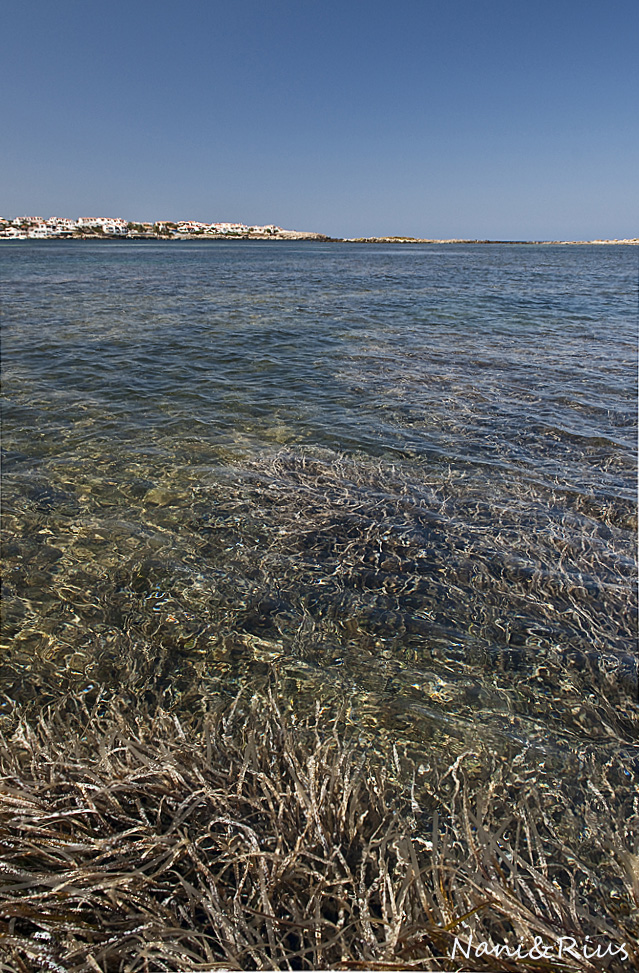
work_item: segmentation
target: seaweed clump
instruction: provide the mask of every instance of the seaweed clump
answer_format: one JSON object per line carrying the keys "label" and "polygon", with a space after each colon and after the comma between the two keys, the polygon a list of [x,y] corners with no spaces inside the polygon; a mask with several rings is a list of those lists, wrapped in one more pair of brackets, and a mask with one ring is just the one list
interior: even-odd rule
{"label": "seaweed clump", "polygon": [[[104,697],[89,707],[81,696],[69,696],[32,721],[19,713],[0,741],[1,801],[0,971],[185,971],[225,969],[467,969],[472,941],[531,943],[537,936],[552,948],[562,937],[625,944],[625,953],[605,966],[612,971],[639,967],[639,886],[638,857],[626,840],[639,823],[636,805],[621,826],[599,806],[597,844],[616,902],[603,902],[595,872],[562,844],[551,813],[539,804],[534,792],[494,777],[484,789],[471,791],[461,755],[452,765],[410,768],[394,746],[387,759],[366,750],[338,709],[297,716],[270,692],[241,696],[220,710],[189,722],[161,709],[149,714]],[[471,953],[474,970],[602,969],[600,960],[526,960]]]}

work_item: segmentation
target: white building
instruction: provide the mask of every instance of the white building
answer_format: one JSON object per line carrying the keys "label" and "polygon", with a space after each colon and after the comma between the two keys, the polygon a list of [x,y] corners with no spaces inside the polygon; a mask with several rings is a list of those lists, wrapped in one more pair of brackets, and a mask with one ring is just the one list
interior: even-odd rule
{"label": "white building", "polygon": [[119,218],[89,218],[83,217],[76,220],[76,225],[81,228],[85,227],[90,228],[101,229],[105,234],[112,235],[125,235],[128,230],[128,222]]}
{"label": "white building", "polygon": [[34,239],[43,239],[52,236],[54,233],[53,229],[47,225],[46,221],[41,221],[36,223],[31,223],[27,231],[28,237]]}

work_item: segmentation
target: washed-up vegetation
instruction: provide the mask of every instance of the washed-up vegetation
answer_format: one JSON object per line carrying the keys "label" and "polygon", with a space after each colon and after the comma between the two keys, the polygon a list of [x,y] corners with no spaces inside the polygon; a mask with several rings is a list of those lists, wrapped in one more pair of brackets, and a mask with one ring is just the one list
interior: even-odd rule
{"label": "washed-up vegetation", "polygon": [[[487,786],[473,788],[464,754],[448,765],[444,754],[433,753],[427,768],[393,746],[385,755],[369,751],[343,708],[296,714],[276,687],[238,696],[231,705],[191,721],[161,709],[150,712],[104,697],[88,708],[82,696],[70,696],[32,721],[15,712],[2,741],[2,861],[0,953],[3,971],[158,971],[236,969],[600,970],[602,960],[558,960],[560,943],[613,944],[605,968],[620,972],[639,968],[639,857],[633,844],[639,831],[637,798],[613,807],[605,775],[592,784],[580,813],[587,826],[566,845],[576,813],[560,789],[542,800],[533,783],[495,761]],[[555,957],[554,961],[474,955],[481,941],[529,949],[537,937]]]}

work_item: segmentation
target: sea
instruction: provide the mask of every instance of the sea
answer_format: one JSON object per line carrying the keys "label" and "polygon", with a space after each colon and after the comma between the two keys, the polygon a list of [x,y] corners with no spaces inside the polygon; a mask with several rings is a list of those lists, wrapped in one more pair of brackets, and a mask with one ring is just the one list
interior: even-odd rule
{"label": "sea", "polygon": [[616,780],[631,783],[639,772],[639,712],[637,660],[637,248],[630,246],[372,244],[240,241],[11,241],[1,245],[3,414],[2,517],[4,566],[0,722],[16,704],[35,713],[74,693],[92,705],[109,695],[182,714],[201,713],[238,696],[276,686],[296,709],[343,704],[367,747],[404,746],[419,760],[475,754],[479,776],[486,753],[550,790],[570,778],[586,787],[595,767],[616,768]]}

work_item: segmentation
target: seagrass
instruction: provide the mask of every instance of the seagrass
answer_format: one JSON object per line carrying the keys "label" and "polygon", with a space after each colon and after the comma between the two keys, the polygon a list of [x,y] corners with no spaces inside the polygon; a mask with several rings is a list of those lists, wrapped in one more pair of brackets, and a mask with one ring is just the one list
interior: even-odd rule
{"label": "seagrass", "polygon": [[452,761],[434,753],[426,771],[396,749],[371,753],[349,726],[339,705],[296,714],[277,687],[245,692],[213,712],[191,718],[104,694],[89,705],[82,695],[70,695],[39,714],[14,709],[6,715],[0,753],[1,797],[0,969],[4,971],[183,971],[230,969],[600,970],[601,962],[513,961],[503,957],[451,958],[454,944],[473,941],[557,943],[562,936],[626,944],[630,959],[611,959],[605,967],[615,973],[639,968],[639,858],[631,836],[639,833],[637,798],[615,807],[602,779],[582,810],[589,835],[567,846],[562,822],[574,812],[560,790],[546,796],[496,761],[488,780],[479,786],[466,771],[464,753]]}

